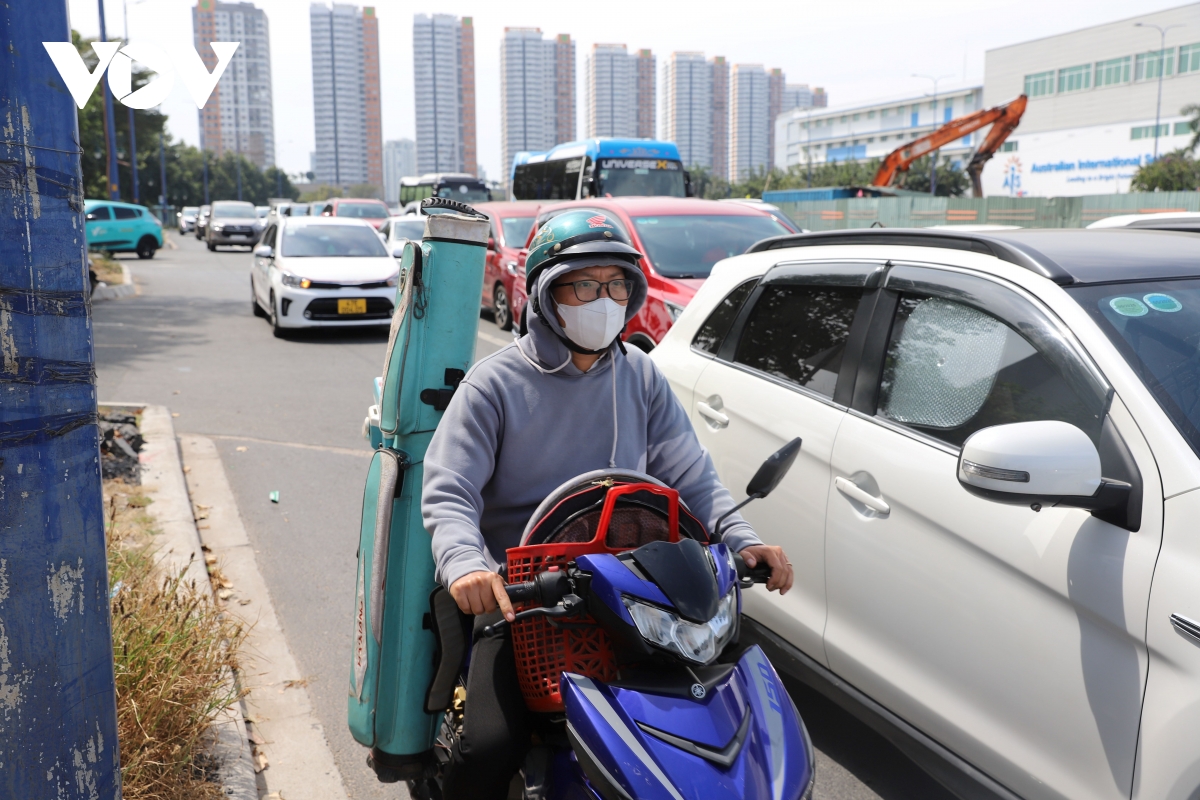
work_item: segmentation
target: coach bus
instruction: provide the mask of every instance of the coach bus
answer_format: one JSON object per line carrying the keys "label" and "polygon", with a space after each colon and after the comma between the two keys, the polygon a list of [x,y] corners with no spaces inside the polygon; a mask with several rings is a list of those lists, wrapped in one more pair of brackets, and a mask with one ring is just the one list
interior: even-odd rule
{"label": "coach bus", "polygon": [[510,179],[510,200],[572,200],[593,197],[645,196],[687,197],[692,195],[689,177],[681,162],[677,146],[672,142],[638,139],[611,139],[601,138],[561,144],[543,153],[520,152],[515,156]]}
{"label": "coach bus", "polygon": [[487,202],[492,199],[487,185],[481,180],[473,175],[462,173],[425,174],[418,177],[405,177],[401,179],[399,195],[399,200],[402,208],[431,196],[451,198],[467,203]]}

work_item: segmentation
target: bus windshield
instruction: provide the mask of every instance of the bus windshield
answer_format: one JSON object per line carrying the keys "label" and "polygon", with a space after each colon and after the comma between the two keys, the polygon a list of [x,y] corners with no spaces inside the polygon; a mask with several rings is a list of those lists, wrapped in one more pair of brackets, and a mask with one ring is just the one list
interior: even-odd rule
{"label": "bus windshield", "polygon": [[439,197],[452,199],[467,203],[482,202],[487,202],[491,200],[490,192],[482,183],[443,183],[438,186],[437,195]]}
{"label": "bus windshield", "polygon": [[660,159],[621,159],[600,159],[596,174],[599,196],[657,196],[686,197],[686,191],[683,168],[679,161]]}

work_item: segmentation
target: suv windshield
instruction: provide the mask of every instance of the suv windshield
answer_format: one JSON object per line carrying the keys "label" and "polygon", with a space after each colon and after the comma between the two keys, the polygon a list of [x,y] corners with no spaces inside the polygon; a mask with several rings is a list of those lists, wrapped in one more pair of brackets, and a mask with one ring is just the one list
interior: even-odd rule
{"label": "suv windshield", "polygon": [[756,215],[689,215],[634,217],[633,222],[655,270],[666,277],[681,278],[707,278],[713,266],[717,261],[743,253],[752,244],[762,239],[790,233],[785,227],[771,217]]}
{"label": "suv windshield", "polygon": [[254,206],[248,205],[244,206],[238,205],[221,205],[212,207],[211,216],[225,218],[256,218],[257,214]]}
{"label": "suv windshield", "polygon": [[372,228],[355,225],[303,225],[287,229],[283,238],[282,253],[283,257],[386,257],[387,253],[378,235]]}
{"label": "suv windshield", "polygon": [[1148,388],[1196,453],[1200,455],[1200,279],[1146,281],[1110,285],[1065,287],[1070,294],[1094,319]]}
{"label": "suv windshield", "polygon": [[684,173],[680,162],[671,160],[641,159],[601,159],[597,170],[598,196],[661,196],[686,197]]}
{"label": "suv windshield", "polygon": [[388,217],[389,213],[385,205],[381,203],[339,203],[336,207],[336,216],[355,218],[364,218],[379,219]]}

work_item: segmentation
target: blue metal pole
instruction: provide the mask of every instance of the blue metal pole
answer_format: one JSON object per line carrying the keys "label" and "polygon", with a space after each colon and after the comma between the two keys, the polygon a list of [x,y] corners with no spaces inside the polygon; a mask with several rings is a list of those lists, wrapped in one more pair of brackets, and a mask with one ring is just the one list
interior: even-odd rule
{"label": "blue metal pole", "polygon": [[[110,200],[120,201],[119,178],[116,150],[115,121],[113,105],[113,98],[108,83],[107,73],[101,82],[101,92],[103,96],[105,107],[105,132],[107,155],[108,194]],[[104,0],[98,0],[99,10],[100,40],[107,42]]]}
{"label": "blue metal pole", "polygon": [[0,120],[12,120],[0,140],[0,163],[7,168],[6,190],[0,193],[0,418],[0,798],[112,798],[121,796],[112,642],[100,469],[94,358],[83,228],[83,188],[76,106],[40,42],[71,40],[66,0],[0,3]]}
{"label": "blue metal pole", "polygon": [[138,204],[140,200],[139,180],[138,175],[137,152],[134,109],[128,109],[129,123],[130,161],[132,176],[132,196],[134,204]]}

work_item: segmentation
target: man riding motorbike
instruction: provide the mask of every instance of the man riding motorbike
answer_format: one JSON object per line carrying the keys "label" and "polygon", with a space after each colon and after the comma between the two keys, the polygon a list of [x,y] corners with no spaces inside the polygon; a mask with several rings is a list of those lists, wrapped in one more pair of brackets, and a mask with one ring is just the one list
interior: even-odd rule
{"label": "man riding motorbike", "polygon": [[[647,299],[647,282],[638,264],[641,257],[614,221],[592,211],[572,210],[546,221],[531,243],[526,268],[532,318],[527,336],[476,363],[457,388],[425,456],[422,513],[431,536],[438,577],[465,614],[476,615],[476,628],[514,615],[499,572],[507,549],[517,545],[526,523],[541,501],[567,478],[609,466],[647,473],[673,488],[708,529],[736,504],[718,478],[710,455],[700,446],[685,411],[656,365],[640,349],[625,348],[618,335]],[[443,788],[445,798],[503,798],[528,749],[535,720],[527,710],[518,684],[510,640],[505,636],[478,639],[472,651],[467,690],[469,700],[461,738],[452,753]],[[793,571],[781,548],[763,544],[739,514],[728,517],[722,539],[752,567],[763,561],[772,567],[767,588],[785,593],[792,585]]]}

